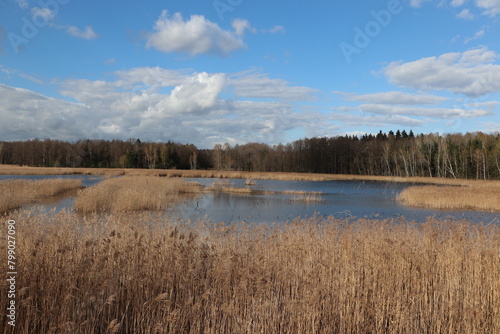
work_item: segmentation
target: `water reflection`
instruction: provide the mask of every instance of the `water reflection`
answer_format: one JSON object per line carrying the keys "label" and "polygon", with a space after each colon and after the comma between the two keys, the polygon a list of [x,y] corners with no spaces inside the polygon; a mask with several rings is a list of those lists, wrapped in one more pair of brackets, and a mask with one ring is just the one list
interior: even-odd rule
{"label": "water reflection", "polygon": [[[495,213],[468,211],[434,210],[407,207],[397,202],[396,197],[403,189],[414,184],[370,181],[291,181],[257,180],[254,186],[245,186],[245,180],[227,180],[235,187],[248,187],[256,192],[272,191],[272,195],[247,195],[218,192],[214,193],[206,192],[193,199],[178,205],[168,215],[173,219],[196,221],[200,219],[216,222],[246,222],[261,223],[284,222],[293,220],[299,217],[324,216],[332,215],[338,218],[361,218],[380,219],[405,217],[409,220],[423,222],[429,217],[440,219],[468,220],[473,222],[494,223],[500,223],[500,213]],[[31,205],[22,208],[37,207],[38,210],[58,212],[63,209],[71,209],[74,201],[75,192],[52,198],[41,204]],[[103,180],[102,177],[79,175],[45,176],[4,176],[0,175],[0,179],[28,179],[73,178],[81,179],[83,187],[91,186]],[[309,192],[321,192],[320,201],[302,201],[298,195],[279,193],[288,190],[293,190]],[[215,179],[185,179],[207,186],[220,181]]]}
{"label": "water reflection", "polygon": [[[407,207],[397,202],[397,195],[405,188],[413,184],[369,181],[323,181],[319,182],[303,181],[288,181],[258,180],[252,189],[280,191],[293,190],[312,192],[322,192],[321,202],[294,201],[294,195],[279,194],[275,195],[245,195],[221,193],[205,193],[192,202],[184,203],[178,206],[175,213],[179,219],[194,221],[201,218],[216,222],[253,222],[257,223],[268,222],[289,221],[298,217],[325,216],[333,215],[339,218],[351,217],[377,219],[406,217],[407,219],[423,222],[429,217],[440,219],[470,220],[474,222],[495,223],[500,221],[500,214],[470,211],[434,210]],[[192,179],[204,185],[209,185],[215,180],[211,179]],[[245,187],[244,180],[230,180],[237,187]]]}

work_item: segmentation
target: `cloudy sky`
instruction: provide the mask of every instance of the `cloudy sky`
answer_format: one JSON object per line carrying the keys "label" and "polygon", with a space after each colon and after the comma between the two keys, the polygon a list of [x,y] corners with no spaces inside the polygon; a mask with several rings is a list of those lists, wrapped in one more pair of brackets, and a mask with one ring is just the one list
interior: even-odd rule
{"label": "cloudy sky", "polygon": [[215,143],[243,144],[247,142],[284,143],[304,137],[370,133],[411,128],[415,133],[500,132],[500,0],[409,0],[317,1],[208,0],[158,1],[0,0],[0,140],[51,139],[71,140],[139,138],[144,141],[173,141],[210,149]]}

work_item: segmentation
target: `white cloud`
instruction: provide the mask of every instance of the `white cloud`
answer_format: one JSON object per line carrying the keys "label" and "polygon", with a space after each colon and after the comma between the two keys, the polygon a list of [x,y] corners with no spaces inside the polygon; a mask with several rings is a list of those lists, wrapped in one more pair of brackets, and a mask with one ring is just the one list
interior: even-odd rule
{"label": "white cloud", "polygon": [[55,17],[55,13],[50,9],[46,7],[42,8],[38,7],[34,7],[31,9],[31,13],[33,17],[37,17],[38,19],[41,18],[46,22],[50,21],[51,20]]}
{"label": "white cloud", "polygon": [[469,9],[463,9],[461,12],[456,15],[456,17],[461,19],[470,20],[474,19],[474,15],[471,13]]}
{"label": "white cloud", "polygon": [[[474,0],[474,5],[478,8],[482,10],[482,14],[487,16],[494,17],[500,13],[500,0]],[[470,11],[470,9],[463,9],[457,16],[458,18],[465,19],[471,19],[475,17]],[[469,0],[451,0],[449,4],[453,7],[459,7],[464,5]],[[427,2],[431,0],[410,0],[410,6],[417,8],[421,6],[424,2]],[[440,1],[436,1],[437,6],[441,6],[448,1],[442,0]]]}
{"label": "white cloud", "polygon": [[492,17],[497,15],[500,14],[500,0],[476,0],[476,4],[479,8],[484,9],[483,15],[488,15]]}
{"label": "white cloud", "polygon": [[175,116],[184,113],[194,113],[205,114],[209,113],[211,108],[215,107],[218,101],[219,96],[225,84],[225,75],[221,74],[209,74],[204,72],[191,76],[182,84],[175,87],[170,94],[161,99],[158,103],[148,110],[148,114],[144,115],[145,118],[156,117],[161,118]]}
{"label": "white cloud", "polygon": [[421,7],[421,6],[424,2],[431,1],[429,0],[410,0],[410,4],[411,6],[416,8]]}
{"label": "white cloud", "polygon": [[29,7],[29,5],[27,0],[16,0],[17,4],[18,2],[19,7],[25,9]]}
{"label": "white cloud", "polygon": [[[85,121],[73,135],[77,139],[91,135],[98,138],[114,139],[125,139],[138,137],[142,140],[172,140],[194,144],[200,147],[210,147],[219,142],[243,143],[253,141],[272,143],[283,142],[286,132],[297,127],[303,127],[310,133],[325,133],[334,120],[326,118],[321,113],[298,113],[294,104],[289,101],[301,96],[310,100],[312,89],[305,87],[294,87],[284,80],[270,78],[262,74],[257,75],[252,71],[235,75],[220,73],[191,73],[186,71],[165,69],[157,67],[142,67],[115,72],[111,81],[78,79],[66,80],[61,87],[61,94],[77,101],[87,110]],[[247,79],[252,81],[252,90],[263,92],[268,101],[251,101],[244,91],[239,95],[235,94],[237,86]],[[323,122],[310,122],[311,119],[323,119]],[[61,106],[68,102],[60,101]],[[53,110],[60,109],[54,105]]]}
{"label": "white cloud", "polygon": [[75,134],[80,134],[83,138],[82,128],[90,128],[87,121],[88,109],[84,105],[77,103],[72,103],[49,97],[27,90],[7,86],[0,83],[0,98],[2,101],[0,108],[0,118],[3,120],[0,123],[0,140],[22,140],[38,138],[56,138],[64,140],[70,140],[75,139]]}
{"label": "white cloud", "polygon": [[388,125],[394,125],[410,127],[419,127],[424,125],[428,123],[427,121],[413,118],[407,116],[395,115],[361,115],[339,114],[332,114],[328,116],[331,118],[331,119],[345,123],[345,125],[357,127],[363,126],[376,127],[385,127]]}
{"label": "white cloud", "polygon": [[2,65],[0,65],[0,71],[6,74],[8,78],[10,78],[14,75],[15,75],[33,82],[42,85],[46,83],[42,80],[32,75],[19,71],[20,70],[5,67]]}
{"label": "white cloud", "polygon": [[404,107],[391,105],[371,104],[363,104],[358,107],[360,111],[374,114],[391,115],[421,116],[439,119],[462,118],[473,118],[492,115],[491,111],[483,109],[476,109],[444,108],[434,108],[418,107],[414,106],[410,107]]}
{"label": "white cloud", "polygon": [[496,53],[484,47],[471,50],[461,53],[449,53],[436,57],[423,58],[412,62],[392,62],[382,70],[391,83],[401,86],[409,87],[421,90],[446,90],[458,94],[462,94],[472,97],[482,96],[494,92],[500,92],[500,65],[494,64],[498,57]]}
{"label": "white cloud", "polygon": [[489,133],[493,133],[500,134],[500,123],[490,122],[484,122],[480,124],[483,129],[482,131]]}
{"label": "white cloud", "polygon": [[160,51],[168,53],[176,52],[181,53],[185,53],[193,56],[206,53],[215,54],[227,55],[246,46],[239,35],[233,32],[224,30],[215,23],[211,22],[201,15],[192,15],[189,20],[185,21],[180,13],[176,13],[173,17],[169,16],[165,9],[157,21],[154,28],[154,32],[149,35],[147,42],[147,48],[152,47]]}
{"label": "white cloud", "polygon": [[348,93],[338,92],[333,92],[343,96],[343,99],[349,101],[357,101],[370,103],[377,104],[391,104],[410,105],[429,104],[433,104],[441,102],[448,100],[448,98],[434,95],[424,94],[413,94],[396,91],[389,92],[384,92],[368,94],[360,94],[362,95]]}
{"label": "white cloud", "polygon": [[74,26],[71,26],[66,29],[66,32],[72,36],[79,38],[90,40],[92,39],[96,39],[98,36],[95,32],[91,26],[86,26],[83,30],[78,28]]}
{"label": "white cloud", "polygon": [[192,75],[186,71],[165,69],[160,67],[139,67],[115,72],[115,73],[120,80],[121,85],[125,88],[131,89],[138,84],[141,87],[148,87],[154,89],[162,87],[175,86],[180,85]]}
{"label": "white cloud", "polygon": [[243,36],[246,30],[250,31],[252,33],[256,33],[256,29],[252,28],[248,20],[240,19],[234,19],[232,23],[232,26],[238,36]]}
{"label": "white cloud", "polygon": [[467,0],[452,0],[451,3],[452,6],[454,7],[458,7],[463,5],[466,1]]}
{"label": "white cloud", "polygon": [[310,87],[290,86],[290,83],[282,79],[273,79],[264,74],[255,72],[245,72],[233,76],[230,80],[230,84],[234,89],[236,95],[240,97],[269,98],[292,101],[305,100],[309,100],[313,99],[312,94],[316,91]]}
{"label": "white cloud", "polygon": [[469,38],[465,39],[464,43],[467,44],[471,41],[482,38],[484,36],[485,32],[485,30],[483,29],[474,34],[474,36]]}
{"label": "white cloud", "polygon": [[276,25],[270,29],[266,30],[267,29],[263,29],[262,32],[267,33],[274,34],[281,33],[285,33],[286,31],[286,30],[283,26],[279,25]]}

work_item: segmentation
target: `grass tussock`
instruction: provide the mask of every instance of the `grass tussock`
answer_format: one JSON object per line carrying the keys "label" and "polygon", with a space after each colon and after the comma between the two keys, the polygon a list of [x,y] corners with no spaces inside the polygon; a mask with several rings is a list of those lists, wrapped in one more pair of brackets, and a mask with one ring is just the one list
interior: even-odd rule
{"label": "grass tussock", "polygon": [[[500,329],[500,231],[497,226],[472,226],[466,223],[430,221],[425,224],[361,220],[349,223],[331,218],[302,220],[286,225],[272,226],[185,224],[166,222],[146,214],[128,214],[88,217],[65,213],[50,217],[18,211],[7,218],[16,220],[18,242],[16,252],[18,259],[16,333],[364,333],[499,333]],[[1,293],[1,305],[7,305],[7,294]],[[4,292],[8,289],[6,280],[1,280],[0,287]],[[0,331],[7,332],[6,321],[2,321]],[[0,308],[0,316],[5,319],[6,308]]]}
{"label": "grass tussock", "polygon": [[291,198],[291,201],[294,202],[299,202],[307,204],[314,204],[321,203],[325,203],[324,199],[321,196],[313,194],[305,194],[303,195],[296,195]]}
{"label": "grass tussock", "polygon": [[0,213],[19,208],[24,205],[40,202],[49,197],[63,194],[69,191],[81,188],[81,180],[71,179],[57,179],[35,180],[4,180],[0,181]]}
{"label": "grass tussock", "polygon": [[491,183],[473,183],[469,186],[460,187],[442,186],[444,187],[434,186],[416,186],[407,188],[400,193],[398,200],[407,205],[419,207],[423,207],[437,209],[466,210],[489,211],[500,211],[500,184],[495,184]]}
{"label": "grass tussock", "polygon": [[[291,200],[309,201],[311,202],[319,197],[324,193],[320,192],[307,191],[299,190],[286,190],[282,191],[264,190],[252,189],[248,187],[247,182],[245,182],[246,187],[238,187],[234,185],[235,184],[226,180],[219,180],[214,182],[209,186],[204,188],[206,191],[213,192],[217,194],[223,193],[241,195],[297,195]],[[256,186],[256,183],[251,184]]]}
{"label": "grass tussock", "polygon": [[138,211],[160,211],[165,210],[168,206],[179,202],[187,197],[192,196],[200,192],[201,187],[198,183],[188,182],[178,179],[167,179],[147,176],[131,177],[124,176],[124,177],[108,179],[94,186],[80,191],[74,204],[74,208],[80,212],[115,212]]}

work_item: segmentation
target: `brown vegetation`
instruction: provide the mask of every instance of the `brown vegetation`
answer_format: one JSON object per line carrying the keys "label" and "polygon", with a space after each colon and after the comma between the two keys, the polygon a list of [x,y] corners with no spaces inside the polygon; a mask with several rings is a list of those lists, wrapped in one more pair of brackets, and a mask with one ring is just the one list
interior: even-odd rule
{"label": "brown vegetation", "polygon": [[73,179],[60,179],[30,180],[12,179],[0,181],[0,213],[19,208],[24,205],[39,202],[49,197],[63,194],[69,191],[81,188],[81,180]]}
{"label": "brown vegetation", "polygon": [[[424,224],[382,221],[340,221],[333,218],[301,220],[287,225],[270,226],[185,224],[169,222],[153,217],[149,213],[91,217],[65,213],[52,217],[18,211],[7,218],[16,220],[18,269],[16,302],[17,310],[16,333],[364,333],[499,333],[500,328],[500,229],[496,226],[476,226],[465,223],[429,221]],[[7,293],[1,293],[0,304],[7,305]],[[6,321],[1,321],[0,333],[8,332]],[[1,281],[2,292],[8,289],[6,280]],[[0,317],[5,318],[6,308],[0,308]]]}
{"label": "brown vegetation", "polygon": [[84,212],[113,212],[136,211],[148,211],[146,210],[158,211],[165,210],[167,206],[177,203],[187,196],[191,196],[200,192],[201,186],[193,182],[188,182],[178,179],[169,179],[147,176],[124,176],[124,177],[108,179],[94,186],[81,190],[77,196],[74,207],[77,211]]}
{"label": "brown vegetation", "polygon": [[477,182],[490,182],[488,181],[478,181],[458,179],[419,177],[404,177],[359,175],[328,174],[314,173],[297,173],[263,172],[225,171],[203,170],[174,170],[152,169],[133,169],[99,168],[65,168],[23,167],[8,165],[0,165],[0,175],[86,175],[109,176],[118,176],[122,175],[133,176],[155,176],[171,178],[206,178],[268,180],[309,181],[370,181],[393,182],[416,183],[441,184],[459,185]]}
{"label": "brown vegetation", "polygon": [[401,192],[398,198],[402,203],[412,206],[436,209],[466,210],[489,211],[500,211],[500,182],[469,182],[468,185],[460,186],[416,186],[407,188]]}

